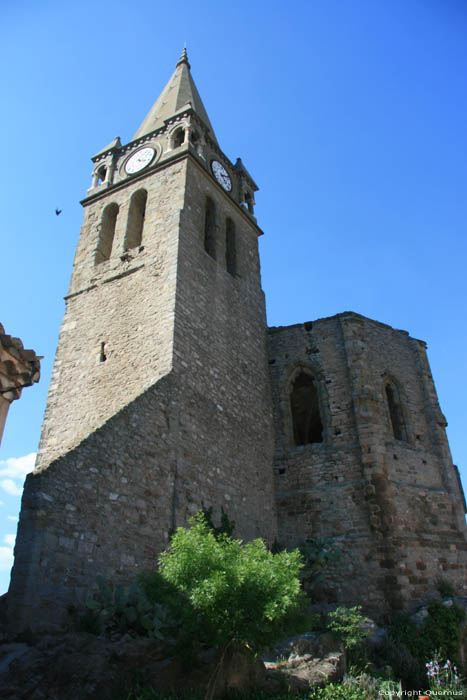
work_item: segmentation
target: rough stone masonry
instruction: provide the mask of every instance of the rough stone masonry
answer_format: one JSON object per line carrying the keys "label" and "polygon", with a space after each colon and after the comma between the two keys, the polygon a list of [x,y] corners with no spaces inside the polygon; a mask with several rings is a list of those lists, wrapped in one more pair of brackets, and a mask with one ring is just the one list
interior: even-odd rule
{"label": "rough stone masonry", "polygon": [[48,398],[36,468],[26,480],[7,607],[12,626],[52,627],[63,622],[68,605],[82,602],[93,587],[98,572],[113,582],[128,583],[142,570],[155,567],[158,553],[168,545],[170,533],[203,506],[212,507],[217,518],[224,509],[236,524],[236,535],[244,539],[262,537],[271,545],[295,546],[307,538],[332,540],[343,552],[328,574],[322,596],[347,604],[362,603],[382,615],[433,597],[438,577],[443,577],[466,595],[467,536],[462,488],[452,460],[423,341],[351,312],[294,326],[267,329],[256,239],[261,235],[254,213],[255,183],[240,159],[233,165],[220,148],[193,80],[185,50],[171,79],[130,143],[122,146],[118,137],[94,157],[92,185],[83,201],[84,214]]}

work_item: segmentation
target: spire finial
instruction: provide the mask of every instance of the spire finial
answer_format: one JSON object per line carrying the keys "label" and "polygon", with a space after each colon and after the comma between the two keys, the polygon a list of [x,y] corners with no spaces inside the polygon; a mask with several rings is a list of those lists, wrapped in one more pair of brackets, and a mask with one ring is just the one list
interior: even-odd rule
{"label": "spire finial", "polygon": [[177,67],[182,64],[184,63],[188,66],[189,70],[191,67],[189,62],[188,59],[186,47],[186,44],[185,44],[181,55],[176,65]]}

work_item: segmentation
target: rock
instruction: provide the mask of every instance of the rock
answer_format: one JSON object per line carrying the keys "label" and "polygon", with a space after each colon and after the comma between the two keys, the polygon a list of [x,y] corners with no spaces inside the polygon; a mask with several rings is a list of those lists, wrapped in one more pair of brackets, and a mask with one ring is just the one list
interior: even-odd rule
{"label": "rock", "polygon": [[211,694],[206,696],[213,699],[221,698],[228,692],[233,690],[239,693],[246,693],[255,688],[265,687],[266,683],[266,672],[265,667],[262,661],[256,657],[250,649],[244,646],[233,645],[228,647],[221,658],[214,675],[211,680],[210,689]]}
{"label": "rock", "polygon": [[308,690],[313,686],[322,685],[328,682],[336,682],[341,680],[346,670],[345,656],[343,652],[331,652],[320,658],[309,655],[299,656],[292,656],[287,662],[277,663],[266,662],[265,665],[269,679],[273,681],[279,681],[280,686],[285,680],[294,692],[304,692]]}
{"label": "rock", "polygon": [[3,644],[0,648],[0,675],[8,670],[10,663],[27,652],[29,648],[27,644],[19,643],[12,643],[8,644]]}
{"label": "rock", "polygon": [[120,635],[118,640],[84,634],[63,634],[44,637],[35,645],[24,643],[11,643],[0,645],[0,696],[6,700],[69,700],[105,700],[113,690],[130,688],[136,673],[141,683],[163,692],[185,690],[191,688],[205,689],[212,677],[212,698],[220,698],[229,690],[234,689],[241,693],[246,692],[255,687],[264,687],[267,678],[263,663],[248,649],[241,647],[230,647],[222,659],[216,650],[205,650],[193,664],[192,669],[185,669],[181,659],[173,657],[171,647],[158,640]]}
{"label": "rock", "polygon": [[330,633],[318,634],[307,633],[290,639],[277,645],[272,654],[265,656],[265,664],[268,680],[267,685],[270,691],[278,690],[285,680],[295,692],[303,692],[314,686],[341,680],[346,670],[346,661],[343,643]]}
{"label": "rock", "polygon": [[330,632],[320,633],[306,633],[286,640],[277,644],[272,652],[264,657],[264,660],[272,661],[290,657],[293,654],[298,655],[302,655],[306,654],[318,657],[323,656],[330,651],[344,651],[344,647],[343,642]]}
{"label": "rock", "polygon": [[218,651],[206,649],[201,652],[190,669],[185,668],[181,660],[172,655],[172,649],[167,643],[147,638],[134,638],[127,634],[113,640],[102,635],[98,637],[82,633],[68,633],[44,636],[36,642],[10,642],[0,646],[0,696],[6,700],[75,700],[104,700],[117,688],[123,690],[130,687],[136,673],[141,683],[163,692],[206,688],[210,683],[211,699],[222,698],[230,689],[246,695],[252,688],[265,688],[273,691],[280,690],[285,681],[297,690],[307,689],[311,686],[341,679],[345,671],[345,657],[342,644],[331,634],[307,634],[287,640],[278,645],[265,664],[247,647],[231,645],[222,657]]}
{"label": "rock", "polygon": [[103,700],[112,687],[124,685],[130,682],[136,670],[147,669],[155,670],[164,654],[158,641],[147,639],[125,639],[115,642],[83,634],[67,634],[45,637],[35,647],[27,644],[8,644],[0,646],[0,696],[6,700],[63,700]]}

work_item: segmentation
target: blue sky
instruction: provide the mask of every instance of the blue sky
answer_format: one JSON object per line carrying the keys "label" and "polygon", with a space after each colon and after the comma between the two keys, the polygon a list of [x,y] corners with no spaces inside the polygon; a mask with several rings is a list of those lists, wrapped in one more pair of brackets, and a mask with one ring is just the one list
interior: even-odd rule
{"label": "blue sky", "polygon": [[[0,113],[2,148],[0,227],[2,237],[1,320],[7,331],[44,356],[41,383],[26,390],[10,410],[0,456],[0,592],[7,587],[23,478],[37,448],[46,395],[82,213],[80,203],[91,181],[91,157],[116,136],[129,141],[170,76],[186,41],[192,72],[223,151],[234,161],[240,155],[258,184],[256,215],[265,234],[261,241],[262,276],[270,325],[284,325],[352,310],[404,330],[426,341],[442,409],[448,418],[452,454],[467,484],[466,409],[467,330],[465,320],[466,295],[467,69],[467,5],[464,0],[257,0],[178,2],[174,4],[142,0],[65,3],[54,0],[8,0],[2,7],[0,45],[4,106]],[[54,212],[56,205],[64,211],[58,218]]]}

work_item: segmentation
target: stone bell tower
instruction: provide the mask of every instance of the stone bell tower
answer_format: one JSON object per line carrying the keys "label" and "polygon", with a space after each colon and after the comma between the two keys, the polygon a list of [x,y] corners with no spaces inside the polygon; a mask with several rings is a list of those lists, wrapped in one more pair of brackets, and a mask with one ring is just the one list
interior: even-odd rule
{"label": "stone bell tower", "polygon": [[145,569],[155,567],[157,554],[167,545],[170,532],[203,506],[212,506],[217,518],[223,508],[236,523],[236,535],[248,539],[259,535],[271,542],[276,534],[272,475],[273,433],[266,349],[264,298],[260,283],[257,237],[262,234],[253,212],[255,184],[239,158],[234,165],[221,150],[193,79],[185,49],[171,78],[133,138],[123,147],[118,137],[93,158],[92,185],[83,201],[84,219],[76,253],[46,409],[36,469],[25,484],[8,604],[10,616],[31,624],[58,622],[67,605],[83,599],[98,573],[114,581],[126,582]]}

